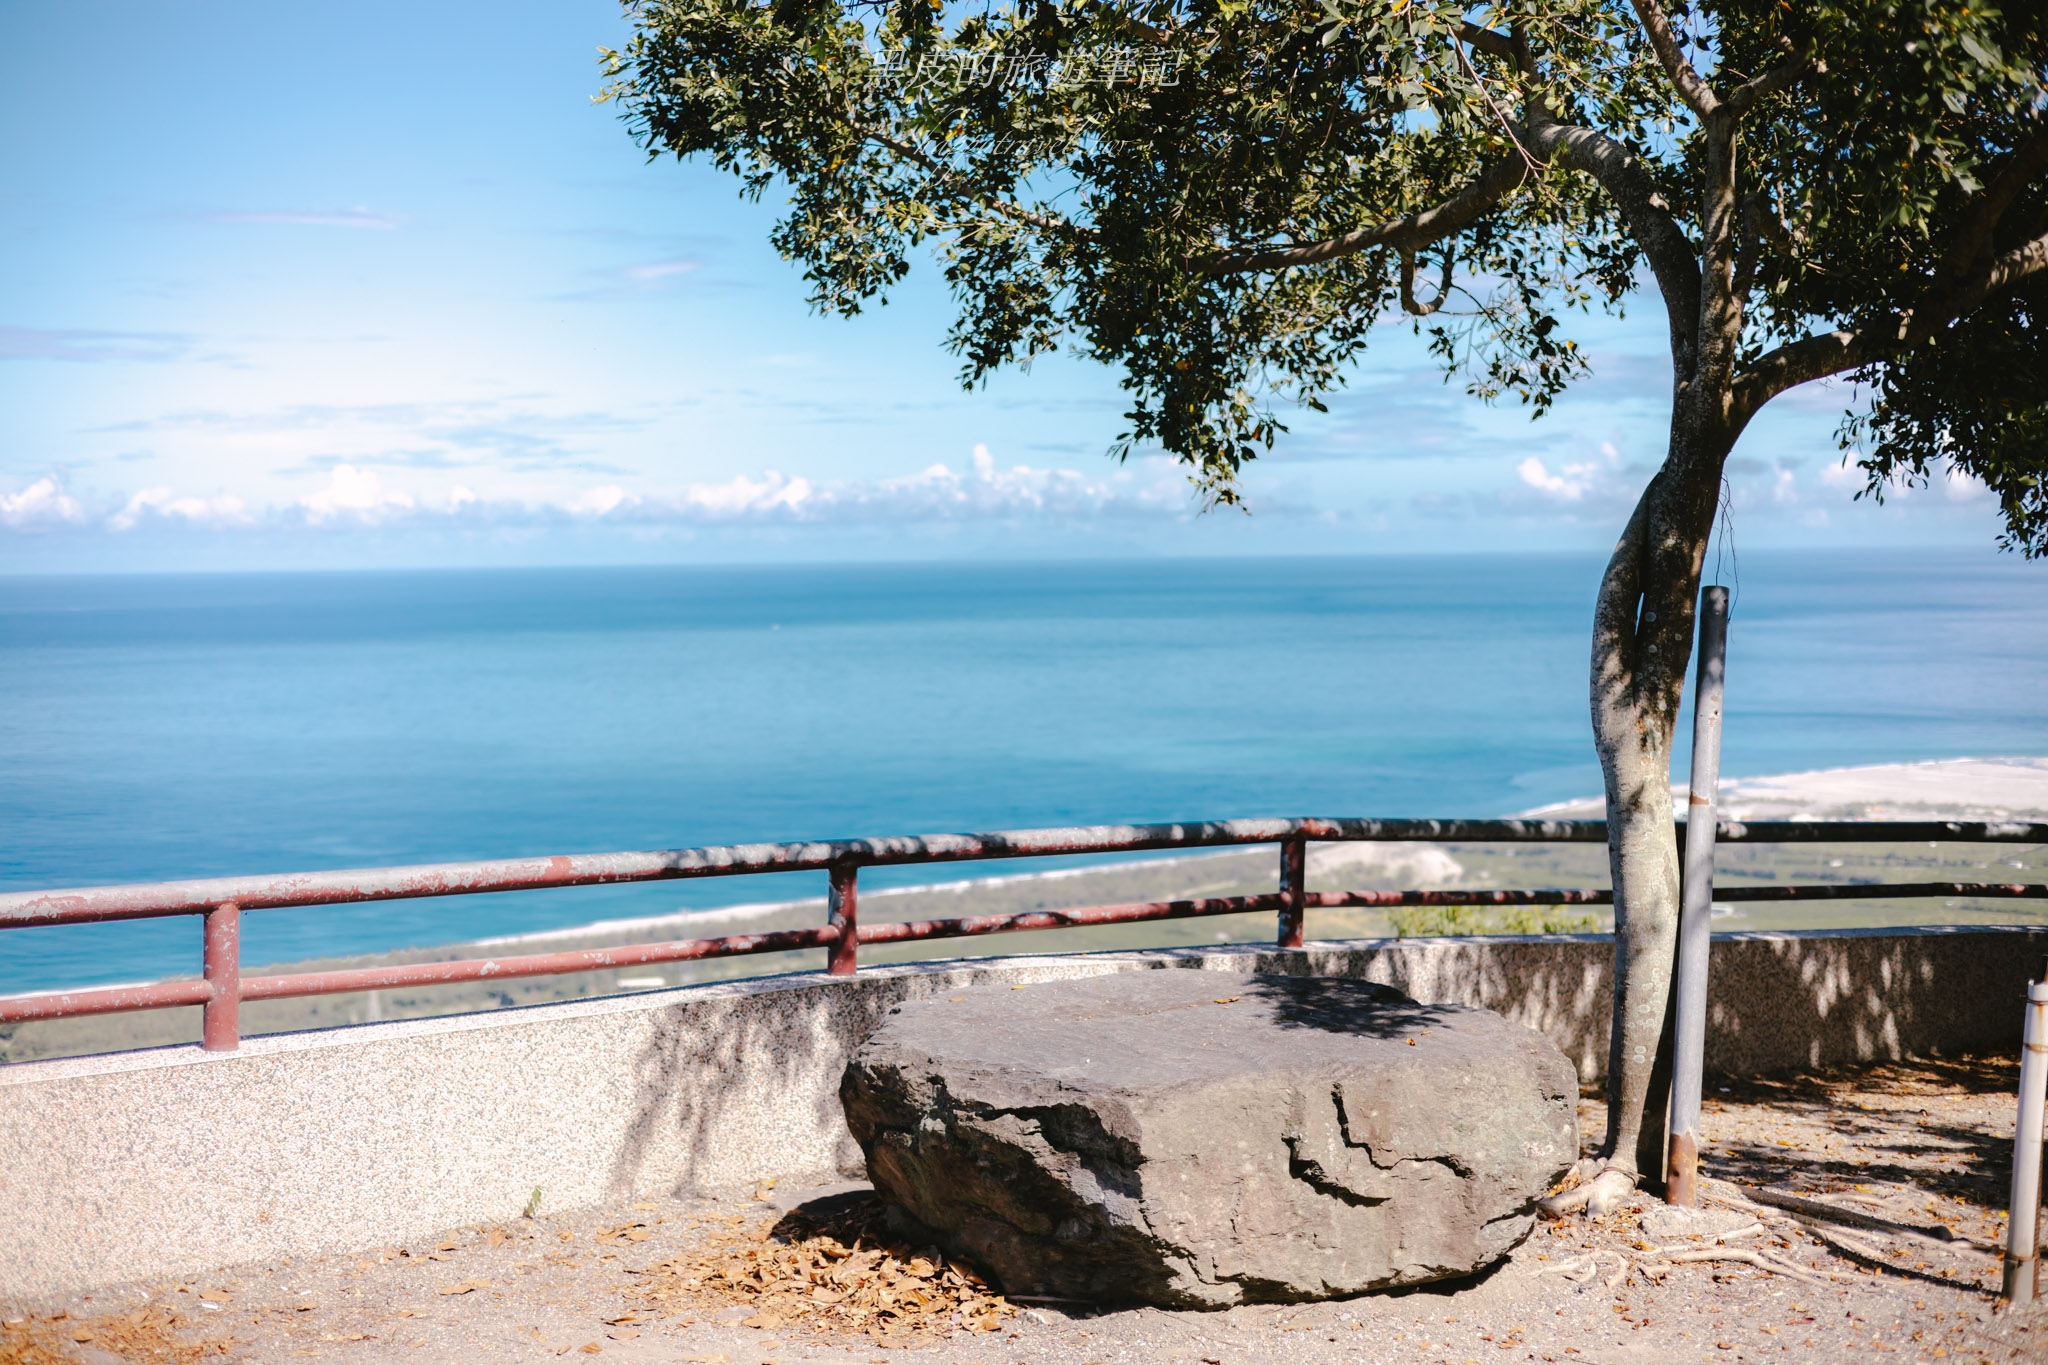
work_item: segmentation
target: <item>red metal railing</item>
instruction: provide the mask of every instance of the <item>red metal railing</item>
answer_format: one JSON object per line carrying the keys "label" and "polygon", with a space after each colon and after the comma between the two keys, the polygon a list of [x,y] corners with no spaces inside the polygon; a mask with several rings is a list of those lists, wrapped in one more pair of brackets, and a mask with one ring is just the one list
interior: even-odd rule
{"label": "red metal railing", "polygon": [[[707,958],[824,947],[829,974],[855,973],[859,945],[1246,913],[1276,913],[1278,947],[1300,948],[1310,908],[1497,905],[1612,904],[1611,891],[1582,889],[1309,892],[1305,886],[1307,845],[1312,842],[1605,842],[1603,821],[1304,819],[1108,826],[600,854],[127,885],[0,894],[0,929],[197,914],[205,919],[202,980],[0,997],[0,1023],[191,1005],[203,1006],[202,1046],[219,1051],[238,1047],[240,1002],[577,972]],[[828,923],[812,928],[546,954],[242,978],[240,970],[240,918],[243,911],[800,870],[828,872]],[[860,867],[1255,845],[1279,845],[1279,889],[1274,893],[922,921],[861,924],[857,911]],[[1719,843],[1952,842],[2048,843],[2048,822],[1799,822],[1720,823]],[[2048,885],[1926,882],[1716,888],[1715,898],[1726,902],[1947,896],[2048,899]]]}

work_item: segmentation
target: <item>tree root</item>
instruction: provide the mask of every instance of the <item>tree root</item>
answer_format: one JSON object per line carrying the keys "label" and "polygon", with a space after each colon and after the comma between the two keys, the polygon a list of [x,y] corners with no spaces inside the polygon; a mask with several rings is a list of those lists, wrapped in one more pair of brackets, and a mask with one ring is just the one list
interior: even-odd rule
{"label": "tree root", "polygon": [[[1642,1248],[1646,1254],[1637,1260],[1611,1248],[1602,1248],[1561,1263],[1539,1269],[1538,1274],[1557,1274],[1576,1285],[1584,1286],[1599,1276],[1610,1291],[1618,1290],[1635,1271],[1649,1272],[1654,1265],[1717,1262],[1736,1262],[1748,1264],[1766,1272],[1819,1285],[1840,1282],[1830,1276],[1810,1271],[1769,1250],[1736,1248],[1722,1246],[1693,1248],[1673,1246]],[[1719,1235],[1719,1240],[1763,1235],[1768,1231],[1760,1224]],[[1602,1275],[1602,1258],[1612,1257],[1619,1265],[1611,1274]]]}
{"label": "tree root", "polygon": [[1572,1283],[1584,1285],[1600,1273],[1601,1257],[1614,1257],[1620,1264],[1620,1268],[1613,1274],[1605,1277],[1605,1283],[1611,1289],[1619,1286],[1634,1267],[1634,1263],[1623,1254],[1610,1248],[1602,1248],[1591,1253],[1539,1270],[1538,1274],[1559,1274]]}
{"label": "tree root", "polygon": [[1582,1210],[1592,1217],[1598,1218],[1610,1213],[1634,1193],[1639,1176],[1610,1165],[1590,1179],[1538,1201],[1538,1210],[1547,1217],[1561,1218],[1570,1213]]}
{"label": "tree root", "polygon": [[1790,1261],[1765,1251],[1728,1248],[1703,1248],[1688,1250],[1662,1249],[1660,1259],[1675,1263],[1728,1262],[1746,1263],[1771,1273],[1819,1285],[1835,1283],[1831,1279],[1793,1265]]}

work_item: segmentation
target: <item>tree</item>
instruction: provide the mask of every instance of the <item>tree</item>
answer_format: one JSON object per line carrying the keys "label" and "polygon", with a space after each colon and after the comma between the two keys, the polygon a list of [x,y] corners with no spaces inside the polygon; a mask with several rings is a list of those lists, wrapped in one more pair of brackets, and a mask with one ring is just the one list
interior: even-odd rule
{"label": "tree", "polygon": [[1622,308],[1640,284],[1661,299],[1667,318],[1673,387],[1667,456],[1630,516],[1598,586],[1591,664],[1591,710],[1606,790],[1618,940],[1609,1126],[1597,1173],[1574,1198],[1599,1210],[1662,1169],[1660,1121],[1644,1121],[1670,991],[1680,879],[1668,785],[1673,731],[1689,657],[1701,567],[1731,448],[1774,395],[1831,375],[1853,379],[1862,398],[1841,429],[1874,494],[1954,468],[1981,478],[2001,498],[2008,547],[2048,554],[2048,19],[2034,2],[2008,13],[1983,0],[1709,0],[1667,13],[1656,0],[1008,0],[982,8],[918,0],[640,0],[631,44],[607,56],[607,89],[650,155],[706,156],[756,197],[777,186],[790,196],[772,241],[804,268],[816,308],[848,315],[885,296],[921,245],[937,252],[960,309],[949,337],[968,383],[1065,345],[1119,368],[1131,404],[1116,454],[1158,446],[1182,459],[1210,503],[1236,502],[1238,471],[1285,431],[1276,409],[1293,401],[1317,409],[1360,358],[1374,323],[1405,318],[1480,399],[1514,396],[1539,415],[1587,365],[1560,321],[1574,310]]}

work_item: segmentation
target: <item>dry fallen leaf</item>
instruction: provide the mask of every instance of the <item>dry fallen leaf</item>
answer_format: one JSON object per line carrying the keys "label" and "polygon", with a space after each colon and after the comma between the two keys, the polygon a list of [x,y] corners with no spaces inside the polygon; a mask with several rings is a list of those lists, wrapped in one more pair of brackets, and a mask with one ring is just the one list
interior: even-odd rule
{"label": "dry fallen leaf", "polygon": [[487,1242],[490,1247],[495,1248],[503,1244],[506,1236],[502,1228],[493,1228],[488,1235]]}
{"label": "dry fallen leaf", "polygon": [[584,1344],[580,1349],[581,1353],[594,1354],[601,1353],[602,1348],[598,1343],[594,1342]]}
{"label": "dry fallen leaf", "polygon": [[1218,998],[1213,1002],[1220,1005],[1228,1005],[1236,1003],[1243,997],[1239,996],[1230,996],[1232,997]]}
{"label": "dry fallen leaf", "polygon": [[720,1353],[700,1354],[684,1356],[682,1360],[693,1365],[729,1365],[729,1356]]}
{"label": "dry fallen leaf", "polygon": [[892,1345],[907,1345],[909,1337],[943,1335],[958,1329],[997,1331],[1015,1307],[988,1292],[985,1282],[968,1266],[949,1262],[935,1249],[904,1246],[886,1227],[880,1200],[872,1196],[840,1203],[826,1213],[797,1212],[750,1229],[708,1226],[698,1244],[648,1269],[649,1279],[635,1291],[674,1309],[720,1304],[754,1309],[742,1322],[753,1329],[802,1328],[818,1334],[861,1333]]}
{"label": "dry fallen leaf", "polygon": [[233,1340],[219,1337],[195,1340],[188,1333],[194,1324],[160,1305],[148,1305],[132,1310],[79,1319],[63,1312],[43,1317],[25,1314],[6,1318],[0,1338],[0,1361],[10,1365],[56,1365],[76,1359],[72,1348],[89,1345],[96,1359],[149,1362],[153,1365],[199,1365],[203,1359],[228,1355]]}
{"label": "dry fallen leaf", "polygon": [[608,1337],[615,1340],[630,1340],[636,1338],[642,1334],[639,1329],[629,1328],[619,1328],[606,1333]]}
{"label": "dry fallen leaf", "polygon": [[478,1289],[488,1287],[490,1283],[489,1279],[474,1278],[465,1280],[451,1286],[444,1287],[438,1292],[444,1296],[466,1294]]}
{"label": "dry fallen leaf", "polygon": [[231,1302],[231,1296],[225,1291],[217,1289],[211,1289],[201,1293],[200,1298],[203,1302],[210,1302],[224,1304]]}

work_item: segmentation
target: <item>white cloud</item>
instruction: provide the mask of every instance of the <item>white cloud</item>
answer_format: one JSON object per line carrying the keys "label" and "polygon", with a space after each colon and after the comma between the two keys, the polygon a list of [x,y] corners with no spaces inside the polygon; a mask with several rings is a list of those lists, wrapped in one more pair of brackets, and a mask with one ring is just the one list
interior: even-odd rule
{"label": "white cloud", "polygon": [[1864,470],[1845,459],[1823,467],[1819,475],[1821,482],[1835,489],[1855,490],[1864,487],[1867,477]]}
{"label": "white cloud", "polygon": [[82,523],[86,518],[85,509],[79,501],[68,494],[57,477],[47,475],[32,483],[18,494],[0,494],[0,525],[11,527],[51,526]]}
{"label": "white cloud", "polygon": [[807,516],[840,520],[939,520],[1180,514],[1189,508],[1189,488],[1171,461],[1160,457],[1103,478],[1091,478],[1074,470],[1036,468],[1022,464],[998,470],[985,447],[976,447],[972,474],[956,473],[941,462],[915,475],[871,482],[835,484],[820,488],[804,505]]}
{"label": "white cloud", "polygon": [[1616,479],[1621,467],[1621,453],[1611,441],[1603,441],[1599,448],[1601,459],[1563,463],[1557,473],[1552,473],[1543,460],[1535,456],[1527,457],[1516,466],[1516,471],[1523,484],[1561,502],[1578,504],[1589,497],[1616,492]]}
{"label": "white cloud", "polygon": [[173,498],[171,489],[161,487],[142,490],[131,497],[121,510],[107,520],[107,528],[116,532],[127,532],[152,516],[165,520],[177,520],[197,525],[230,526],[253,524],[242,499],[226,495],[208,499],[189,496]]}
{"label": "white cloud", "polygon": [[564,505],[566,510],[575,514],[602,517],[629,502],[636,503],[640,500],[617,485],[605,485],[588,491],[567,501]]}
{"label": "white cloud", "polygon": [[[637,526],[743,524],[902,524],[975,521],[1076,522],[1104,518],[1178,519],[1193,512],[1191,494],[1175,463],[1164,457],[1143,458],[1098,479],[1070,470],[1022,465],[999,468],[986,446],[975,446],[965,472],[939,462],[911,475],[880,479],[821,482],[772,470],[668,490],[637,490],[616,482],[578,488],[509,485],[481,491],[468,485],[399,487],[387,485],[377,472],[346,463],[332,467],[323,486],[292,503],[253,510],[237,497],[176,496],[170,487],[149,487],[133,493],[113,511],[97,513],[105,529],[122,534],[153,521],[228,529],[265,525],[334,528],[398,524],[483,528],[595,523]],[[86,522],[88,512],[51,477],[0,501],[0,519],[10,526]]]}
{"label": "white cloud", "polygon": [[777,471],[769,470],[758,480],[739,475],[719,485],[691,485],[672,506],[681,511],[700,513],[715,519],[740,518],[788,514],[801,515],[813,492],[813,485],[805,478],[786,478]]}
{"label": "white cloud", "polygon": [[1945,497],[1948,501],[1958,503],[1970,503],[1989,496],[1989,488],[1974,475],[1950,465],[1945,470],[1941,486]]}
{"label": "white cloud", "polygon": [[619,503],[618,515],[640,521],[920,522],[969,520],[1062,519],[1133,515],[1179,515],[1189,510],[1188,488],[1169,459],[1142,460],[1105,478],[1091,478],[1076,471],[1019,465],[1000,470],[986,446],[974,447],[971,472],[957,472],[940,462],[915,474],[877,480],[820,483],[770,470],[755,478],[742,475],[718,484],[693,484],[677,495],[631,498]]}
{"label": "white cloud", "polygon": [[341,464],[332,469],[328,486],[299,501],[309,523],[317,524],[345,517],[369,523],[380,521],[393,514],[413,510],[416,501],[407,493],[384,490],[377,473],[359,470],[350,464]]}
{"label": "white cloud", "polygon": [[373,211],[362,205],[351,209],[340,209],[305,211],[271,211],[219,213],[207,215],[214,222],[267,225],[338,227],[387,231],[395,230],[401,222],[391,215]]}
{"label": "white cloud", "polygon": [[1600,466],[1591,462],[1570,463],[1561,466],[1561,472],[1552,474],[1540,458],[1530,456],[1517,465],[1517,472],[1524,484],[1566,502],[1581,502],[1602,473]]}
{"label": "white cloud", "polygon": [[701,267],[701,262],[691,259],[675,259],[664,261],[654,262],[628,267],[622,271],[623,278],[636,283],[652,283],[692,273]]}
{"label": "white cloud", "polygon": [[0,359],[41,359],[81,362],[132,361],[159,362],[183,358],[191,348],[190,338],[181,334],[127,332],[90,329],[46,329],[0,326]]}

